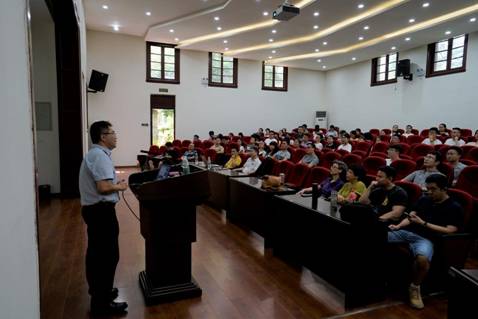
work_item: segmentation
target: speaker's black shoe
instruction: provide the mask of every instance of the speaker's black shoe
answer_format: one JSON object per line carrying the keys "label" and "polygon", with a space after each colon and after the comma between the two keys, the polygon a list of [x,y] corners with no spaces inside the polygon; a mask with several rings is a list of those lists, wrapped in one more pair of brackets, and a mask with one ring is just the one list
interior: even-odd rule
{"label": "speaker's black shoe", "polygon": [[118,297],[119,293],[119,292],[118,288],[112,288],[110,295],[111,302],[112,301],[113,301]]}
{"label": "speaker's black shoe", "polygon": [[95,316],[102,315],[120,315],[125,314],[127,313],[126,309],[129,305],[125,302],[120,302],[98,303],[92,302],[90,312],[90,314]]}

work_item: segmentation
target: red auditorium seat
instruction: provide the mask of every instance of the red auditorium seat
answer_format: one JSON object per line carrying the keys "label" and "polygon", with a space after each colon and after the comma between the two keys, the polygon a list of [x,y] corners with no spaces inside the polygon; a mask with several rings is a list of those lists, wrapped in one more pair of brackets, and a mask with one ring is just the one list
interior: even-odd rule
{"label": "red auditorium seat", "polygon": [[319,163],[319,165],[328,169],[333,164],[331,163],[335,160],[339,160],[342,158],[341,154],[340,154],[336,152],[328,152],[323,155]]}
{"label": "red auditorium seat", "polygon": [[413,160],[414,159],[410,156],[405,154],[400,154],[400,158],[403,159],[409,160]]}
{"label": "red auditorium seat", "polygon": [[244,136],[243,138],[243,142],[246,144],[249,144],[251,136]]}
{"label": "red auditorium seat", "polygon": [[366,174],[362,179],[361,181],[368,187],[371,183],[371,182],[376,180],[376,174]]}
{"label": "red auditorium seat", "polygon": [[346,150],[340,149],[342,150],[337,150],[336,152],[340,154],[342,157],[351,153]]}
{"label": "red auditorium seat", "polygon": [[385,159],[389,156],[385,153],[379,152],[372,152],[369,156],[370,156],[380,157]]}
{"label": "red auditorium seat", "polygon": [[304,184],[304,188],[313,186],[312,185],[312,183],[316,183],[320,184],[323,181],[330,176],[330,171],[323,167],[319,167],[317,166],[313,168],[310,171],[309,175]]}
{"label": "red auditorium seat", "polygon": [[475,142],[477,141],[475,137],[476,136],[470,136],[466,138],[466,142],[469,142],[467,143],[471,142]]}
{"label": "red auditorium seat", "polygon": [[372,148],[371,152],[376,152],[387,153],[388,147],[389,147],[389,143],[383,142],[377,142]]}
{"label": "red auditorium seat", "polygon": [[[472,150],[477,148],[476,146],[470,145],[465,145],[461,147],[463,152],[462,157],[464,158],[468,158],[469,151],[470,153]],[[472,157],[471,159],[473,159]]]}
{"label": "red auditorium seat", "polygon": [[307,179],[311,169],[306,165],[302,164],[296,164],[293,168],[289,175],[286,175],[285,181],[286,181],[288,187],[290,187],[296,189],[301,189],[303,186],[306,180]]}
{"label": "red auditorium seat", "polygon": [[460,159],[460,162],[468,166],[477,165],[478,165],[478,162],[476,161],[475,161],[468,159]]}
{"label": "red auditorium seat", "polygon": [[283,161],[279,163],[278,174],[276,175],[279,175],[281,173],[285,174],[285,179],[287,180],[293,169],[295,164],[293,162],[289,161]]}
{"label": "red auditorium seat", "polygon": [[429,129],[424,129],[420,132],[420,136],[424,137],[422,138],[427,138],[429,134]]}
{"label": "red auditorium seat", "polygon": [[181,147],[180,150],[180,154],[183,155],[187,150],[188,152],[188,147]]}
{"label": "red auditorium seat", "polygon": [[435,144],[434,149],[437,151],[441,153],[442,157],[445,157],[447,152],[450,147],[450,145],[443,144],[441,145],[436,145]]}
{"label": "red auditorium seat", "polygon": [[209,157],[211,161],[211,163],[214,163],[216,159],[217,154],[215,150],[209,148],[205,150],[205,155],[207,160],[207,157]]}
{"label": "red auditorium seat", "polygon": [[162,152],[161,153],[161,148],[160,148],[156,145],[151,145],[148,151],[148,155],[152,156],[156,156],[161,154]]}
{"label": "red auditorium seat", "polygon": [[395,184],[396,185],[402,188],[407,192],[408,196],[408,201],[409,205],[412,205],[418,201],[418,200],[422,195],[422,191],[419,185],[416,184],[411,182],[405,181],[396,181]]}
{"label": "red auditorium seat", "polygon": [[203,148],[203,144],[202,141],[198,140],[199,141],[194,141],[193,143],[195,146],[195,148]]}
{"label": "red auditorium seat", "polygon": [[367,155],[368,154],[372,145],[371,143],[367,142],[363,141],[365,142],[359,142],[356,147],[356,150],[365,151]]}
{"label": "red auditorium seat", "polygon": [[463,158],[470,160],[472,160],[476,162],[478,162],[478,147],[475,147],[468,151],[468,152],[466,156],[463,156]]}
{"label": "red auditorium seat", "polygon": [[411,130],[412,134],[417,135],[419,135],[419,131],[417,129],[413,129]]}
{"label": "red auditorium seat", "polygon": [[398,131],[400,134],[404,134],[405,130],[403,129],[398,129]]}
{"label": "red auditorium seat", "polygon": [[472,136],[473,133],[471,129],[461,129],[461,136],[464,140],[465,139],[470,136]]}
{"label": "red auditorium seat", "polygon": [[241,163],[239,167],[243,167],[243,166],[249,157],[249,155],[245,153],[242,153],[238,155],[241,157]]}
{"label": "red auditorium seat", "polygon": [[306,151],[304,149],[298,148],[294,150],[293,151],[289,150],[291,153],[291,161],[294,163],[298,163],[306,153]]}
{"label": "red auditorium seat", "polygon": [[175,147],[181,147],[181,140],[175,139],[174,141],[173,139],[172,145]]}
{"label": "red auditorium seat", "polygon": [[360,156],[362,159],[366,157],[367,156],[367,152],[366,151],[358,150],[354,150],[350,153],[353,154]]}
{"label": "red auditorium seat", "polygon": [[434,150],[434,147],[430,145],[422,144],[418,144],[414,146],[413,146],[409,154],[411,157],[415,159],[421,156],[425,156],[431,152],[435,151]]}
{"label": "red auditorium seat", "polygon": [[182,147],[188,147],[191,142],[190,140],[183,140],[181,144]]}
{"label": "red auditorium seat", "polygon": [[348,166],[355,165],[360,165],[362,161],[362,157],[356,154],[351,154],[353,153],[345,155],[342,159],[344,163],[345,162]]}
{"label": "red auditorium seat", "polygon": [[384,135],[391,135],[391,129],[385,128],[381,130],[386,134]]}
{"label": "red auditorium seat", "polygon": [[478,199],[478,187],[476,187],[476,184],[478,180],[478,165],[474,165],[476,166],[469,166],[463,169],[454,188],[467,192],[475,198]]}
{"label": "red auditorium seat", "polygon": [[213,142],[209,140],[204,140],[202,144],[203,144],[203,148],[207,149],[211,147],[213,144]]}
{"label": "red auditorium seat", "polygon": [[445,162],[441,162],[437,167],[438,170],[442,173],[448,177],[448,185],[451,186],[454,179],[454,171],[453,167],[449,164]]}
{"label": "red auditorium seat", "polygon": [[470,232],[472,231],[471,227],[473,226],[471,222],[474,209],[474,199],[469,193],[458,189],[454,188],[448,190],[449,196],[455,200],[460,204],[463,209],[464,215],[464,221],[465,231]]}
{"label": "red auditorium seat", "polygon": [[379,167],[387,165],[386,164],[386,162],[384,158],[373,156],[369,156],[363,160],[362,164],[368,175],[376,175]]}
{"label": "red auditorium seat", "polygon": [[400,143],[398,144],[401,148],[401,154],[408,154],[408,153],[410,149],[411,148],[409,144],[405,143]]}
{"label": "red auditorium seat", "polygon": [[417,144],[421,143],[424,139],[422,136],[416,135],[411,135],[407,137],[407,143],[410,145]]}
{"label": "red auditorium seat", "polygon": [[395,180],[400,180],[407,176],[411,173],[416,170],[416,162],[409,160],[403,159],[402,159],[392,162],[390,166],[394,167],[396,171],[396,175]]}
{"label": "red auditorium seat", "polygon": [[380,130],[375,128],[372,129],[371,130],[370,128],[369,133],[375,136],[378,136],[380,134]]}

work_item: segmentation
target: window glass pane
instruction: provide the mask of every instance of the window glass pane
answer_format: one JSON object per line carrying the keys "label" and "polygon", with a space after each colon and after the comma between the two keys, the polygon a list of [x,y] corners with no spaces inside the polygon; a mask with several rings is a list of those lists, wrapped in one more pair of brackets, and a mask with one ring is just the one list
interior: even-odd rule
{"label": "window glass pane", "polygon": [[379,73],[377,76],[377,81],[384,81],[385,79],[385,73]]}
{"label": "window glass pane", "polygon": [[390,71],[392,72],[388,72],[388,80],[392,80],[395,79],[395,71]]}
{"label": "window glass pane", "polygon": [[441,71],[446,70],[446,61],[440,61],[442,62],[438,62],[434,63],[434,71]]}
{"label": "window glass pane", "polygon": [[212,68],[212,74],[215,75],[221,75],[221,69],[219,68]]}
{"label": "window glass pane", "polygon": [[434,51],[440,51],[447,50],[448,48],[448,41],[446,40],[447,41],[438,42],[436,45],[436,50]]}
{"label": "window glass pane", "polygon": [[456,59],[451,60],[451,69],[458,68],[462,67],[463,65],[463,58],[461,57]]}
{"label": "window glass pane", "polygon": [[285,71],[283,71],[284,69],[285,68],[278,66],[280,67],[275,67],[276,73],[281,74]]}
{"label": "window glass pane", "polygon": [[283,81],[280,81],[276,80],[275,83],[275,87],[280,88],[284,87],[283,86]]}
{"label": "window glass pane", "polygon": [[273,72],[273,66],[267,65],[266,65],[264,69],[265,72]]}
{"label": "window glass pane", "polygon": [[221,61],[213,60],[212,61],[212,67],[215,68],[220,68],[221,66]]}
{"label": "window glass pane", "polygon": [[174,79],[175,77],[175,72],[164,72],[165,79]]}
{"label": "window glass pane", "polygon": [[155,54],[151,54],[150,56],[150,60],[156,62],[161,62],[161,55]]}
{"label": "window glass pane", "polygon": [[164,62],[167,63],[175,63],[175,57],[173,56],[165,56],[164,58]]}
{"label": "window glass pane", "polygon": [[212,80],[210,81],[214,82],[219,83],[221,82],[221,76],[219,75],[212,75]]}
{"label": "window glass pane", "polygon": [[272,80],[265,80],[264,82],[264,86],[268,87],[272,87]]}
{"label": "window glass pane", "polygon": [[273,73],[264,73],[264,79],[267,79],[268,80],[273,78]]}
{"label": "window glass pane", "polygon": [[233,62],[228,62],[224,61],[223,63],[223,67],[226,68],[231,68],[232,70],[233,66]]}
{"label": "window glass pane", "polygon": [[394,71],[396,68],[396,63],[390,63],[388,68],[390,72],[391,71]]}
{"label": "window glass pane", "polygon": [[452,59],[459,58],[459,57],[463,57],[464,49],[464,47],[458,47],[460,48],[456,48],[452,50]]}
{"label": "window glass pane", "polygon": [[151,64],[151,69],[154,70],[161,70],[161,63],[157,63],[153,62]]}
{"label": "window glass pane", "polygon": [[175,71],[175,65],[173,64],[166,64],[164,65],[165,71]]}
{"label": "window glass pane", "polygon": [[275,77],[276,82],[278,80],[279,81],[283,81],[283,74],[276,74]]}
{"label": "window glass pane", "polygon": [[386,65],[380,65],[378,68],[378,72],[381,73],[386,71]]}
{"label": "window glass pane", "polygon": [[233,59],[233,57],[224,56],[223,59],[224,60],[222,61],[233,62],[234,57]]}
{"label": "window glass pane", "polygon": [[223,83],[231,84],[233,83],[233,79],[232,77],[228,77],[224,76],[223,79]]}
{"label": "window glass pane", "polygon": [[390,54],[389,57],[389,63],[394,62],[396,61],[397,55],[395,52],[394,54]]}
{"label": "window glass pane", "polygon": [[219,53],[212,53],[212,59],[215,60],[221,60],[221,54]]}
{"label": "window glass pane", "polygon": [[453,48],[460,47],[460,46],[464,46],[464,44],[465,36],[459,36],[461,37],[457,37],[453,39]]}
{"label": "window glass pane", "polygon": [[169,55],[174,56],[175,54],[175,50],[176,49],[172,48],[165,47],[164,52],[165,55]]}
{"label": "window glass pane", "polygon": [[150,47],[151,53],[157,54],[161,54],[161,47],[157,46],[152,46]]}
{"label": "window glass pane", "polygon": [[441,61],[445,61],[447,60],[448,52],[449,51],[441,51],[443,52],[439,52],[435,53],[435,57],[434,58],[435,62]]}
{"label": "window glass pane", "polygon": [[223,75],[226,76],[233,76],[233,69],[224,69],[223,71]]}
{"label": "window glass pane", "polygon": [[386,56],[382,56],[381,58],[380,56],[379,63],[377,64],[381,65],[386,63]]}
{"label": "window glass pane", "polygon": [[151,78],[159,78],[157,79],[161,78],[161,71],[152,70],[151,73]]}

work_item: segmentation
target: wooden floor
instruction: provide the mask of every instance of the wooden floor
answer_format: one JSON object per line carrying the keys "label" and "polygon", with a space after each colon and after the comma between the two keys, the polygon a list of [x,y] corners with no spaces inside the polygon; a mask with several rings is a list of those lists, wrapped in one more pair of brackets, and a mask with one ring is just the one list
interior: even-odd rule
{"label": "wooden floor", "polygon": [[[306,269],[296,269],[263,251],[262,238],[226,222],[223,214],[204,205],[197,210],[197,241],[193,246],[193,275],[203,290],[203,297],[150,307],[145,307],[137,276],[144,268],[144,244],[139,229],[139,223],[129,211],[123,200],[116,206],[120,225],[120,261],[116,274],[116,285],[120,291],[120,299],[129,302],[128,318],[248,318],[336,318],[365,319],[369,318],[392,319],[399,318],[446,319],[447,299],[438,296],[425,299],[426,308],[420,311],[414,310],[399,300],[392,300],[366,308],[344,311],[340,294]],[[79,199],[63,200],[57,199],[41,203],[39,219],[41,291],[41,317],[45,319],[64,319],[88,318],[89,301],[84,271],[84,256],[86,248],[86,230],[81,218]],[[124,195],[136,213],[139,205],[131,192],[127,191]],[[131,169],[121,173],[125,178]]]}

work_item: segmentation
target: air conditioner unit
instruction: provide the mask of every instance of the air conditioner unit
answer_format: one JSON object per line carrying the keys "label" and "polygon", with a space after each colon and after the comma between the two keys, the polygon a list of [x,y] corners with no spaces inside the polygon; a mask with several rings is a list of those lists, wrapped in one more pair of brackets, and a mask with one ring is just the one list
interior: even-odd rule
{"label": "air conditioner unit", "polygon": [[328,127],[326,111],[316,111],[315,121],[315,125],[319,125],[320,128],[326,128]]}

